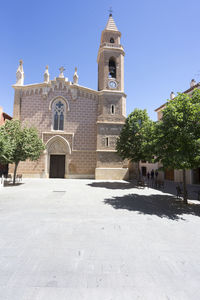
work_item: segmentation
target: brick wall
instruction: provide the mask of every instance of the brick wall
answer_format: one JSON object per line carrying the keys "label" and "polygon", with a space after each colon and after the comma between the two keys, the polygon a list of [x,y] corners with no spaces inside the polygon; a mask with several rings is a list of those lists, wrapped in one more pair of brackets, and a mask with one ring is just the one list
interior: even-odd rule
{"label": "brick wall", "polygon": [[[17,174],[24,174],[22,175],[31,174],[36,175],[40,174],[41,178],[44,174],[45,164],[44,159],[44,155],[40,155],[42,156],[36,161],[33,161],[27,160],[24,162],[20,162],[17,169]],[[14,171],[14,164],[10,165],[9,166],[9,173],[13,173]]]}
{"label": "brick wall", "polygon": [[69,172],[70,175],[75,174],[89,174],[94,175],[96,166],[96,151],[90,151],[85,152],[73,152],[71,156],[70,155]]}
{"label": "brick wall", "polygon": [[[21,102],[21,118],[20,118],[23,123],[37,127],[37,128],[42,138],[42,132],[52,132],[52,112],[49,108],[50,103],[54,98],[58,96],[62,96],[68,100],[69,104],[69,111],[67,111],[65,115],[64,130],[65,133],[74,133],[74,150],[96,150],[96,129],[97,107],[97,100],[91,99],[84,97],[78,96],[77,100],[72,100],[70,92],[62,91],[53,91],[49,93],[49,94],[47,99],[43,99],[42,95],[38,93],[33,95],[23,95]],[[54,131],[55,135],[59,132]]]}
{"label": "brick wall", "polygon": [[117,154],[116,152],[97,152],[97,168],[106,168],[104,167],[111,168],[122,168],[124,166],[124,162],[122,160]]}

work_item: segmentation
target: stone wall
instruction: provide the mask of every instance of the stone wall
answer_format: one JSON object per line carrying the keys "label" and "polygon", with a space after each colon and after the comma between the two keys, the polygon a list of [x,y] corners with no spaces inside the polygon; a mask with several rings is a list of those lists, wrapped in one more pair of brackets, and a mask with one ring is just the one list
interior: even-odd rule
{"label": "stone wall", "polygon": [[[40,155],[42,156],[36,161],[32,161],[28,160],[19,163],[17,170],[17,174],[23,174],[23,177],[42,177],[46,176],[44,174],[45,166],[44,155]],[[10,164],[9,167],[9,173],[13,174],[14,172],[14,164]]]}

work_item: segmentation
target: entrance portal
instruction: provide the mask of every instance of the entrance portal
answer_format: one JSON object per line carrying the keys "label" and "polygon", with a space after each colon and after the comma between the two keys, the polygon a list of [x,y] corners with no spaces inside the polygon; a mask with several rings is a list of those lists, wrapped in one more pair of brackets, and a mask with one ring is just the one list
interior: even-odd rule
{"label": "entrance portal", "polygon": [[50,155],[50,172],[49,177],[52,178],[64,178],[65,172],[65,155]]}

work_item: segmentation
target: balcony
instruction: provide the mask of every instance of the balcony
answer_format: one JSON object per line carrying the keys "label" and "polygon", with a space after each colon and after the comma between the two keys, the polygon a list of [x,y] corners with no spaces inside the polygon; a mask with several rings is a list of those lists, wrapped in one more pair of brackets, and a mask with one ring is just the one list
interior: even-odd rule
{"label": "balcony", "polygon": [[112,43],[108,43],[104,42],[104,43],[100,45],[100,48],[106,47],[109,48],[113,48],[122,49],[123,51],[123,49],[122,45],[117,45]]}

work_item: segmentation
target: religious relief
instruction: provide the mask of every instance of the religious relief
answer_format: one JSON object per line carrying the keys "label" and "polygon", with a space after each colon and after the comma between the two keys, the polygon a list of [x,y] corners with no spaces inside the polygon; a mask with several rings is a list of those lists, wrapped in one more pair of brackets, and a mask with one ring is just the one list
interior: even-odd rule
{"label": "religious relief", "polygon": [[49,147],[49,151],[47,151],[51,154],[63,154],[67,152],[66,149],[65,145],[61,142],[60,141],[56,141]]}

